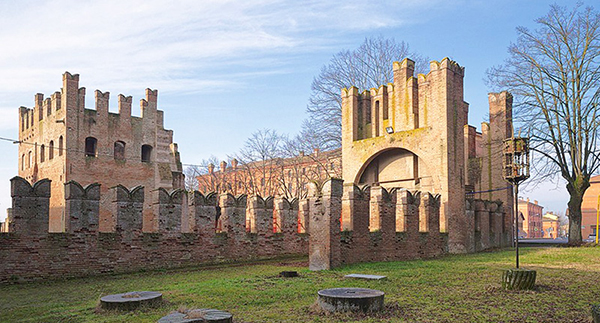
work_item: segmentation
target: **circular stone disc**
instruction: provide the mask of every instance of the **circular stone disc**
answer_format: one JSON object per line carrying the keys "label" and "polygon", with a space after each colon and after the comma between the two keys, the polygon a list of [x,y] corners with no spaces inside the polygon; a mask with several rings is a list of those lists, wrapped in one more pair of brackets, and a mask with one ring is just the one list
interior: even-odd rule
{"label": "circular stone disc", "polygon": [[362,298],[367,298],[384,296],[384,292],[377,290],[362,288],[332,288],[318,291],[318,295],[321,296],[337,298],[355,298],[353,299]]}
{"label": "circular stone disc", "polygon": [[318,291],[318,303],[321,308],[327,311],[333,312],[344,311],[362,311],[364,312],[379,311],[383,309],[384,297],[384,292],[376,290],[361,288],[332,288]]}
{"label": "circular stone disc", "polygon": [[228,323],[233,322],[231,313],[213,309],[195,309],[186,312],[188,313],[175,312],[161,318],[157,323],[190,323],[205,322],[224,323]]}
{"label": "circular stone disc", "polygon": [[101,298],[101,304],[102,308],[109,309],[114,309],[131,310],[143,305],[154,305],[159,303],[162,299],[162,293],[149,291],[141,291],[137,292],[134,292],[110,295],[105,296]]}

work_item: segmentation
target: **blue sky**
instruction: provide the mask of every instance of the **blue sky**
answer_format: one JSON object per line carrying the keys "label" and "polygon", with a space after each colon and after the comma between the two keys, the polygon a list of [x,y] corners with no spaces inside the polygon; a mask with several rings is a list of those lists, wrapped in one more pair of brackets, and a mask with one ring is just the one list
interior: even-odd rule
{"label": "blue sky", "polygon": [[[194,164],[212,155],[222,158],[238,150],[253,131],[269,127],[283,133],[296,134],[305,115],[312,79],[334,54],[344,49],[355,49],[367,37],[380,35],[408,42],[412,49],[434,60],[450,57],[466,68],[464,83],[465,99],[470,105],[469,123],[478,127],[486,117],[488,89],[483,81],[486,69],[503,62],[507,47],[516,38],[516,26],[534,26],[535,19],[546,14],[551,3],[571,6],[574,1],[492,1],[409,0],[387,1],[286,1],[267,0],[245,1],[208,0],[180,1],[82,1],[78,0],[28,1],[2,0],[0,7],[0,137],[18,138],[18,106],[32,106],[35,92],[49,95],[61,88],[62,72],[80,73],[80,85],[87,88],[86,107],[93,108],[93,90],[111,91],[111,111],[116,111],[118,94],[132,95],[137,103],[147,87],[159,90],[159,109],[165,110],[165,127],[174,130],[174,140],[178,143],[183,163]],[[10,179],[17,174],[17,146],[7,141],[0,141],[0,151],[4,157],[0,161],[0,222],[5,218],[5,209],[10,207]],[[548,210],[564,212],[568,196],[563,185],[547,183],[525,189],[523,195],[537,200]],[[139,115],[138,105],[134,103],[133,114]]]}

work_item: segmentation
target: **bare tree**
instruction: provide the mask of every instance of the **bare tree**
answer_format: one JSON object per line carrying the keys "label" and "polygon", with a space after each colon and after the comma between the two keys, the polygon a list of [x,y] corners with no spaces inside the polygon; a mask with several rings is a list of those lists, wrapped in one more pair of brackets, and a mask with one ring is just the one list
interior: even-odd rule
{"label": "bare tree", "polygon": [[282,153],[284,157],[284,171],[280,178],[281,190],[281,194],[288,198],[306,198],[308,191],[308,182],[316,182],[321,184],[326,180],[330,178],[341,178],[341,150],[337,149],[332,151],[321,152],[319,148],[314,148],[311,143],[304,140],[299,135],[292,139],[287,139],[283,142],[282,149]]}
{"label": "bare tree", "polygon": [[240,164],[240,168],[243,169],[243,177],[240,182],[247,186],[245,190],[249,194],[257,194],[263,197],[277,195],[279,187],[279,178],[283,169],[282,156],[282,147],[285,137],[274,130],[268,129],[263,129],[255,132],[248,138],[240,151],[236,154],[230,157],[230,159],[236,159]]}
{"label": "bare tree", "polygon": [[408,44],[379,36],[379,37],[366,38],[362,45],[354,50],[344,50],[334,55],[328,64],[322,67],[320,74],[314,78],[311,87],[311,94],[307,108],[308,118],[303,124],[300,135],[315,148],[328,150],[337,148],[341,146],[341,89],[355,86],[361,89],[368,89],[389,83],[393,80],[393,62],[409,57],[416,62],[416,68],[418,72],[425,71],[428,59],[410,51]]}
{"label": "bare tree", "polygon": [[216,174],[211,171],[219,162],[218,158],[212,155],[208,159],[204,159],[197,165],[188,165],[184,171],[186,176],[186,190],[191,191],[191,187],[195,190],[200,190],[206,193],[211,192],[220,192],[218,188],[218,184],[223,181],[218,176],[221,174]]}
{"label": "bare tree", "polygon": [[187,165],[184,169],[183,174],[184,172],[185,178],[184,186],[186,190],[192,192],[190,191],[198,190],[198,182],[197,177],[202,174],[201,169],[199,165]]}
{"label": "bare tree", "polygon": [[517,27],[518,40],[509,46],[509,57],[503,65],[489,70],[488,75],[492,84],[501,88],[509,89],[515,96],[515,119],[531,137],[532,149],[543,158],[534,159],[534,169],[538,179],[557,179],[559,175],[567,181],[566,187],[570,197],[568,202],[569,234],[569,243],[578,244],[582,242],[581,229],[581,206],[584,194],[590,185],[590,176],[597,172],[600,165],[598,155],[599,118],[600,80],[600,15],[592,8],[584,8],[578,3],[572,10],[554,5],[546,16],[536,20],[539,28],[535,30],[530,30],[524,27]]}

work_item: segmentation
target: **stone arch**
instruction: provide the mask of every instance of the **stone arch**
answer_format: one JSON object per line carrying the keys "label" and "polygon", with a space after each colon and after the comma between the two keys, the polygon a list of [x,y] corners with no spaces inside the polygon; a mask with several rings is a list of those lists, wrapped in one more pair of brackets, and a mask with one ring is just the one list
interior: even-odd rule
{"label": "stone arch", "polygon": [[366,185],[370,186],[379,185],[390,188],[394,187],[417,188],[423,187],[428,190],[433,190],[434,185],[432,175],[425,160],[409,149],[398,147],[389,147],[380,150],[370,156],[359,169],[356,174],[354,180],[354,184],[361,187]]}

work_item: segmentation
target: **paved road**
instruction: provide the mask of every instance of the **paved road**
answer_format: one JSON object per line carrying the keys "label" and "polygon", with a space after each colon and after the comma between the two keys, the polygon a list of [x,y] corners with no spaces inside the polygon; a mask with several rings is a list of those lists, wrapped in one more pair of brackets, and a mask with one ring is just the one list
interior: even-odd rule
{"label": "paved road", "polygon": [[519,239],[519,246],[528,247],[549,247],[567,244],[568,242],[569,241],[565,238],[549,239],[543,239],[539,238],[541,239]]}

